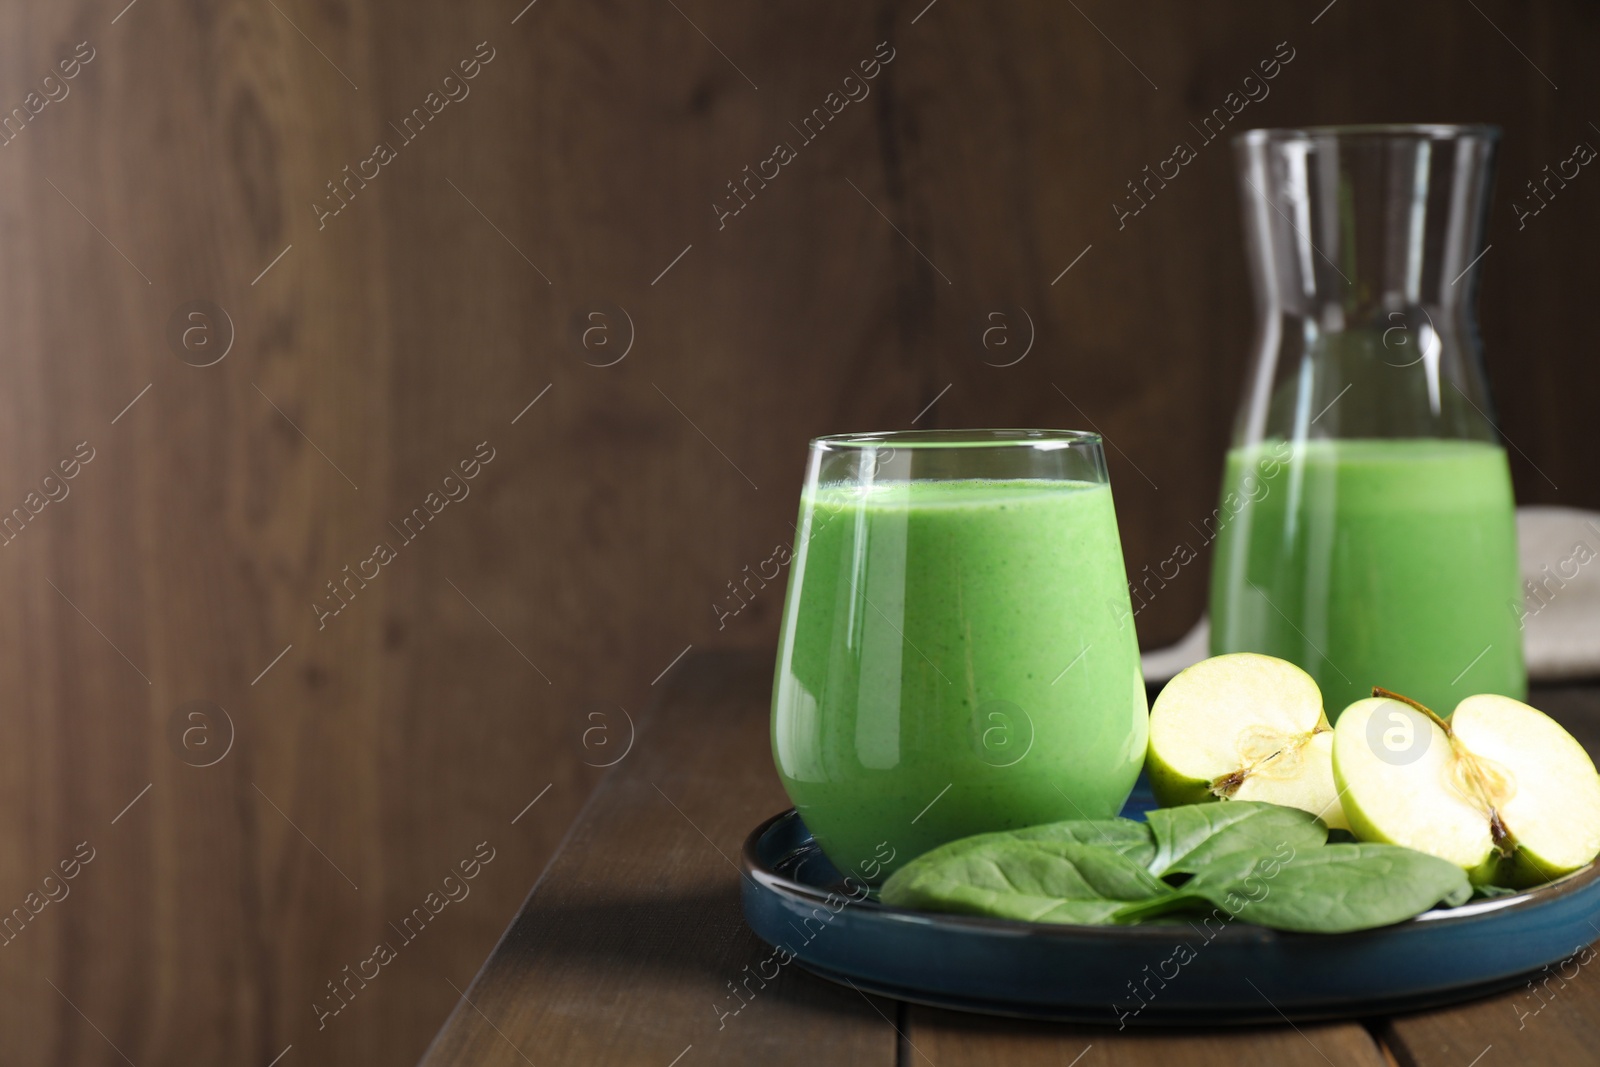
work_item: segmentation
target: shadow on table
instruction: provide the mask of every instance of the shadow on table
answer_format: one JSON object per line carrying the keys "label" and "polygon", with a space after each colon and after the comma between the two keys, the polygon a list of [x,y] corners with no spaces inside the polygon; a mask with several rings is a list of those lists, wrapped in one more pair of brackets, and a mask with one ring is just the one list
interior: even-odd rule
{"label": "shadow on table", "polygon": [[709,978],[720,984],[768,956],[771,950],[744,923],[737,890],[731,884],[686,892],[651,892],[646,886],[630,892],[537,901],[508,932],[491,965],[491,970],[508,969],[511,973],[537,971],[546,974],[579,971],[596,973],[646,970],[670,977]]}
{"label": "shadow on table", "polygon": [[782,1004],[785,1010],[817,1013],[816,1025],[828,1025],[825,1019],[895,1020],[896,1004],[805,973],[797,964],[773,967],[773,951],[744,924],[737,888],[729,884],[691,891],[651,892],[648,887],[587,897],[544,898],[523,914],[494,953],[482,978],[483,986],[518,989],[525,998],[543,990],[619,1002],[644,1002],[670,988],[669,1000],[697,1002],[703,993],[705,1018],[721,1023],[754,1005],[758,1016]]}

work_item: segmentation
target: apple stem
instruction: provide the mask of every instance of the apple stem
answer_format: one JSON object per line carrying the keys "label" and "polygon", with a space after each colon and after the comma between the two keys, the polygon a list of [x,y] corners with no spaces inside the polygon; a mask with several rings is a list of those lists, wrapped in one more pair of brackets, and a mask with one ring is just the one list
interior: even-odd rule
{"label": "apple stem", "polygon": [[1372,697],[1392,699],[1403,703],[1413,708],[1423,714],[1442,729],[1448,737],[1454,735],[1449,722],[1418,701],[1409,697],[1375,685],[1372,689]]}

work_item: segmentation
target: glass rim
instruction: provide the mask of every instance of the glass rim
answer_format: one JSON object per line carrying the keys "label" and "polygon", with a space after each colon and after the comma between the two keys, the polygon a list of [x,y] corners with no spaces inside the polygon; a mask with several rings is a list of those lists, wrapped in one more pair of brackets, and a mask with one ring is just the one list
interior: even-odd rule
{"label": "glass rim", "polygon": [[1241,132],[1234,137],[1234,144],[1247,146],[1298,141],[1312,141],[1342,138],[1399,138],[1439,140],[1477,138],[1498,142],[1501,135],[1501,127],[1483,123],[1456,124],[1440,123],[1378,123],[1374,124],[1340,124],[1297,127],[1257,128]]}
{"label": "glass rim", "polygon": [[1101,447],[1102,435],[1097,432],[1053,429],[929,429],[862,432],[818,436],[810,442],[812,450],[834,451],[863,450],[888,447],[912,449],[1001,448],[1014,447],[1055,449],[1077,447]]}

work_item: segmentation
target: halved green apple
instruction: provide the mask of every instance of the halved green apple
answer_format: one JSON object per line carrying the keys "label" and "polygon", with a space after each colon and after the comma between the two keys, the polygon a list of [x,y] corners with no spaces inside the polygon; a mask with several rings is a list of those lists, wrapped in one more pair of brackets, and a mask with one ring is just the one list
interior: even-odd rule
{"label": "halved green apple", "polygon": [[1587,865],[1600,853],[1600,776],[1585,749],[1551,717],[1515,699],[1494,695],[1470,696],[1459,703],[1448,721],[1411,699],[1376,688],[1374,698],[1359,700],[1341,713],[1334,735],[1334,775],[1353,834],[1362,840],[1397,844],[1433,854],[1462,866],[1474,882],[1520,887],[1542,884]]}
{"label": "halved green apple", "polygon": [[1233,653],[1210,658],[1187,668],[1167,683],[1152,706],[1146,766],[1154,795],[1163,806],[1231,799],[1271,802],[1313,812],[1331,827],[1347,827],[1334,783],[1331,758],[1333,737],[1316,683],[1305,671],[1283,660],[1254,653]]}

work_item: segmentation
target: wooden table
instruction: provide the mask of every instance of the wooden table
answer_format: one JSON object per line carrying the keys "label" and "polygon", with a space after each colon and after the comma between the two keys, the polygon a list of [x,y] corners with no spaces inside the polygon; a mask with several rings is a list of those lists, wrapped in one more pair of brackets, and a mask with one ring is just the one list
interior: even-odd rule
{"label": "wooden table", "polygon": [[[1475,1067],[1594,1064],[1600,1057],[1600,974],[1574,964],[1540,983],[1456,1008],[1358,1023],[1179,1032],[1126,1031],[996,1020],[914,1006],[859,993],[788,966],[736,1014],[718,1018],[736,1002],[729,991],[769,951],[741,922],[737,857],[751,827],[788,805],[771,766],[767,732],[772,659],[764,653],[701,654],[678,665],[656,709],[639,725],[635,746],[596,791],[504,936],[424,1057],[423,1067],[482,1067],[636,1065],[640,1067],[930,1065],[1237,1067],[1248,1065]],[[1571,687],[1539,691],[1534,702],[1563,720],[1593,752],[1600,743],[1600,689]]]}

